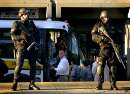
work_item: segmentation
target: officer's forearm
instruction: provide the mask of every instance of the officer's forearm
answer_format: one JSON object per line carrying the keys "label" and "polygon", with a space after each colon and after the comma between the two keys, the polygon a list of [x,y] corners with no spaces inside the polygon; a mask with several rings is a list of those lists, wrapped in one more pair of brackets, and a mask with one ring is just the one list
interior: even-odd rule
{"label": "officer's forearm", "polygon": [[102,36],[101,35],[93,34],[92,36],[92,40],[97,43],[100,43],[102,39]]}

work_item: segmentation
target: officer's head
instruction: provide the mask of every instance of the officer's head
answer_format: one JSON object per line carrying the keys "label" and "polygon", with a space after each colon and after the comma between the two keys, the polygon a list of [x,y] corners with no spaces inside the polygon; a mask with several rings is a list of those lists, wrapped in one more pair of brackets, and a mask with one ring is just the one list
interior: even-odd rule
{"label": "officer's head", "polygon": [[106,10],[102,10],[104,11],[101,11],[100,16],[100,18],[103,24],[106,24],[107,23],[109,19],[108,16],[108,12]]}
{"label": "officer's head", "polygon": [[24,21],[28,20],[29,16],[29,11],[27,9],[23,8],[21,8],[18,13],[18,15],[22,21]]}

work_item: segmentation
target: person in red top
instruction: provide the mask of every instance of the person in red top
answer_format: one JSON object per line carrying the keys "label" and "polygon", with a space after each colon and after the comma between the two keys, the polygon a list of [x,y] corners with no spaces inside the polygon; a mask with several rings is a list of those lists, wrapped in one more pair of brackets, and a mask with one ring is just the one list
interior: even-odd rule
{"label": "person in red top", "polygon": [[65,42],[63,38],[63,36],[62,38],[61,36],[57,38],[57,43],[55,44],[56,50],[56,54],[58,54],[59,50],[64,50],[65,51],[67,47]]}

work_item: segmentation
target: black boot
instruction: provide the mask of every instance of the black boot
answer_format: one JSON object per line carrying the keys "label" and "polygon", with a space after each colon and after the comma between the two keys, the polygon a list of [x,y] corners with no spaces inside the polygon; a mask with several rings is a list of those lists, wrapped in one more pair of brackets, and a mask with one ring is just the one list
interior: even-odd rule
{"label": "black boot", "polygon": [[12,86],[11,89],[12,91],[16,91],[17,89],[17,81],[14,81]]}
{"label": "black boot", "polygon": [[40,90],[40,88],[33,83],[35,82],[29,84],[29,90]]}
{"label": "black boot", "polygon": [[102,90],[102,86],[98,86],[97,85],[96,90]]}
{"label": "black boot", "polygon": [[96,90],[102,90],[102,84],[101,83],[97,85],[99,86],[96,87]]}
{"label": "black boot", "polygon": [[118,90],[117,86],[116,85],[116,84],[112,85],[111,86],[111,90]]}

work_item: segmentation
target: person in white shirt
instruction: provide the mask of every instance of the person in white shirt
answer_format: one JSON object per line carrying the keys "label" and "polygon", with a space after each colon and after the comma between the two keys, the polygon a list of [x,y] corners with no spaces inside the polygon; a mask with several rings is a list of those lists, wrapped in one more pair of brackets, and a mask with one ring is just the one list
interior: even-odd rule
{"label": "person in white shirt", "polygon": [[93,62],[92,67],[92,73],[94,81],[97,81],[97,75],[96,75],[98,63],[99,62],[99,58],[97,56],[95,62]]}
{"label": "person in white shirt", "polygon": [[68,60],[65,55],[65,51],[63,50],[59,50],[59,55],[60,61],[57,67],[53,69],[57,70],[56,71],[57,81],[61,82],[62,81],[68,81],[69,73],[69,64]]}

